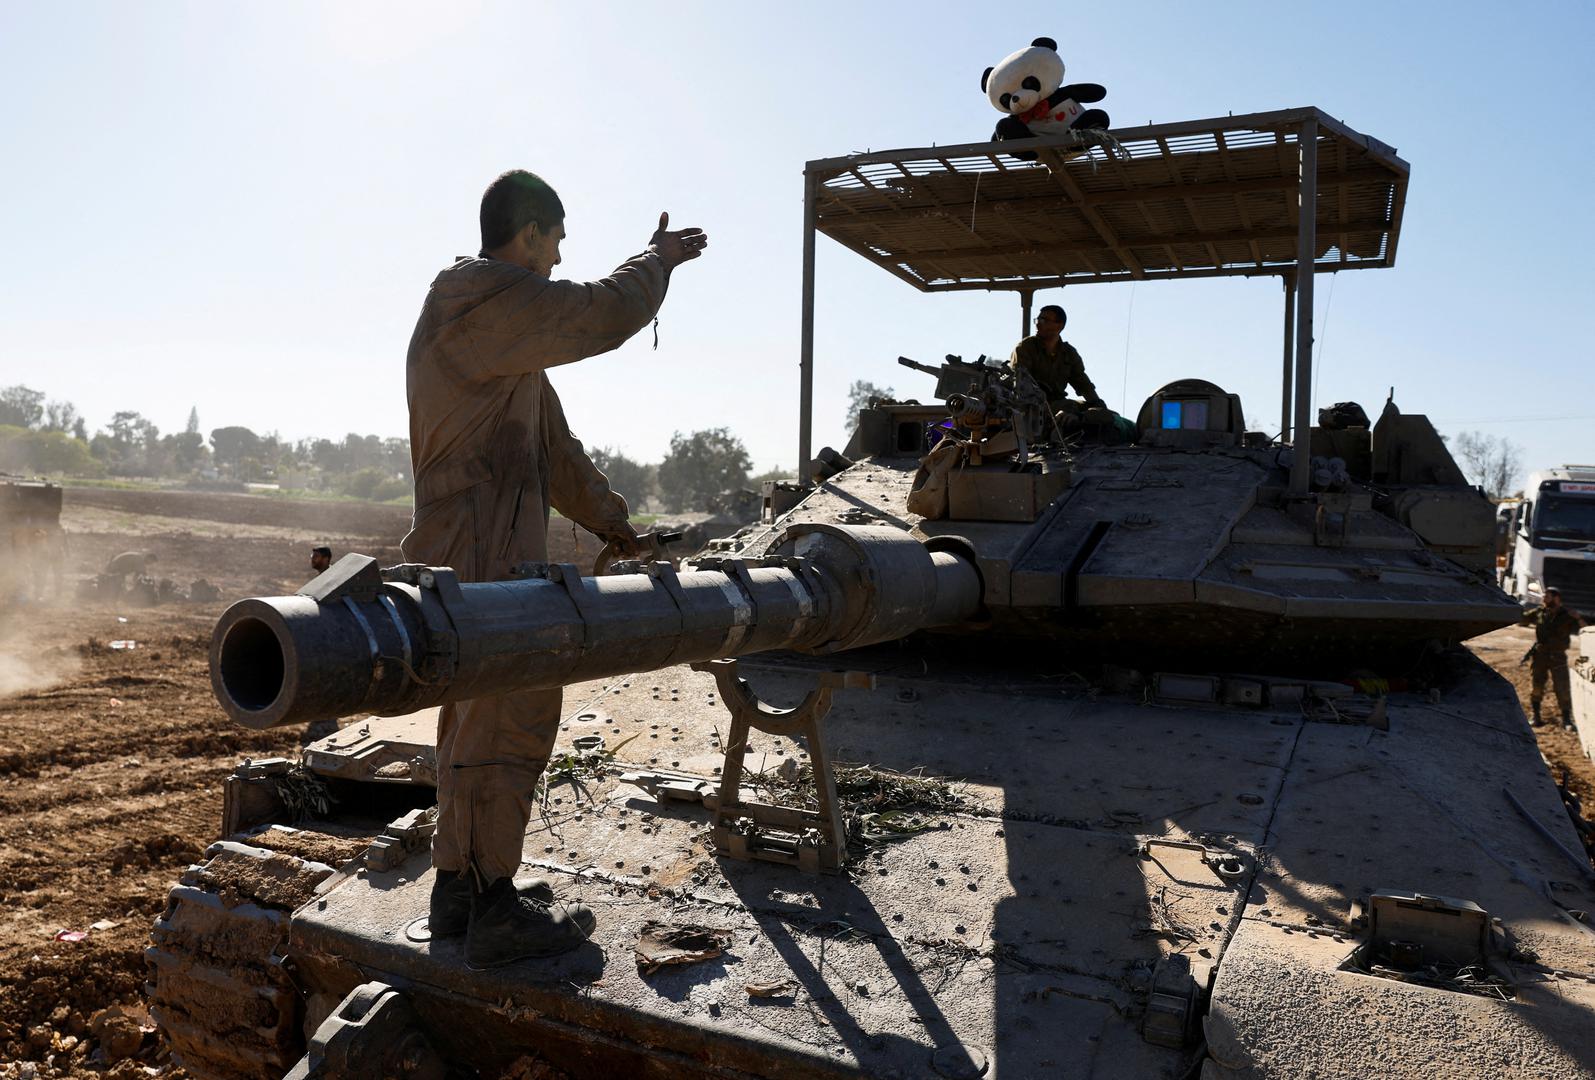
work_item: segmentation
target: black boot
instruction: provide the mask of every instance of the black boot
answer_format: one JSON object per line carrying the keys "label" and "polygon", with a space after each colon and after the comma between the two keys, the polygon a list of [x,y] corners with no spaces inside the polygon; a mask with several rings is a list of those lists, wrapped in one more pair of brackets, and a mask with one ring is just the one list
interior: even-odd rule
{"label": "black boot", "polygon": [[1542,722],[1541,715],[1541,707],[1539,701],[1533,701],[1531,704],[1531,710],[1530,723],[1532,727],[1540,727]]}
{"label": "black boot", "polygon": [[587,940],[595,925],[593,912],[583,905],[572,903],[548,903],[519,894],[510,879],[500,878],[476,895],[466,935],[465,952],[467,966],[477,970],[499,966],[530,958],[554,956],[577,948]]}
{"label": "black boot", "polygon": [[[467,930],[472,902],[473,892],[470,877],[457,871],[439,870],[431,890],[428,926],[432,940],[464,934]],[[552,903],[554,896],[552,885],[545,879],[538,877],[515,878],[515,886],[520,893],[546,905]]]}

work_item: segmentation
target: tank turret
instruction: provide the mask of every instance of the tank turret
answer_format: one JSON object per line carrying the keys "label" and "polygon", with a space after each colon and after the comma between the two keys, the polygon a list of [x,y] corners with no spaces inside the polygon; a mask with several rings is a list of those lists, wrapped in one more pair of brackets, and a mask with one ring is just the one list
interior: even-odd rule
{"label": "tank turret", "polygon": [[[890,520],[923,541],[965,551],[980,569],[988,635],[1062,640],[1078,660],[1122,655],[1231,666],[1242,653],[1250,667],[1332,671],[1349,667],[1405,669],[1421,652],[1512,623],[1517,609],[1490,581],[1494,514],[1483,494],[1466,485],[1428,420],[1387,403],[1376,427],[1314,426],[1308,491],[1291,492],[1291,473],[1299,452],[1247,427],[1241,397],[1207,380],[1183,378],[1158,389],[1140,407],[1133,425],[1122,417],[1059,413],[1050,439],[1022,409],[982,403],[1019,397],[1010,373],[986,368],[986,385],[950,395],[941,407],[879,401],[864,412],[844,457],[858,464],[828,476],[803,503],[740,539],[740,552],[754,556],[794,521]],[[946,366],[938,374],[938,391],[949,383]]]}

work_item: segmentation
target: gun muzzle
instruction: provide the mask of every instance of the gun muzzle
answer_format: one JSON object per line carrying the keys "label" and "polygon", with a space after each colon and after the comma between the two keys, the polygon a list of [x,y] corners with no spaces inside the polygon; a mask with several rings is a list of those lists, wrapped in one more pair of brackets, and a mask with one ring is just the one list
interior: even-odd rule
{"label": "gun muzzle", "polygon": [[393,715],[450,702],[778,649],[828,654],[970,619],[981,606],[982,586],[975,564],[954,550],[933,550],[896,528],[805,524],[793,526],[765,559],[703,559],[678,573],[666,562],[647,563],[634,573],[586,578],[572,565],[530,564],[515,581],[460,583],[451,569],[409,564],[380,571],[370,557],[348,554],[295,595],[241,600],[225,611],[214,632],[210,654],[213,690],[232,719],[256,729],[364,713]]}

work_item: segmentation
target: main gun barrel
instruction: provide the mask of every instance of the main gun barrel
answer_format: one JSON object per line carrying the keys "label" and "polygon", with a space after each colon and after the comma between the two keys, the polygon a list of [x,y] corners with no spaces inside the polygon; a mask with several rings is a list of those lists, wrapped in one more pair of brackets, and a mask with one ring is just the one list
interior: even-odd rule
{"label": "main gun barrel", "polygon": [[361,713],[393,715],[444,703],[779,649],[822,654],[899,638],[920,629],[963,622],[980,610],[982,587],[975,565],[956,550],[932,550],[902,531],[889,527],[806,524],[791,527],[768,559],[703,559],[678,573],[667,563],[637,564],[636,572],[585,578],[572,566],[533,564],[517,580],[462,584],[448,568],[407,565],[380,571],[370,557],[349,554],[295,595],[241,600],[227,608],[213,634],[210,656],[213,690],[230,717],[251,728],[265,728]]}

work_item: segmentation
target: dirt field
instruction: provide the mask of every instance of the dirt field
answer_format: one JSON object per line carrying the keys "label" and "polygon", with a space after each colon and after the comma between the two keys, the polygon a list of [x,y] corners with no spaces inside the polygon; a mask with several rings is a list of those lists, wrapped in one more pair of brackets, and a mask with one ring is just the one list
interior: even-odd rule
{"label": "dirt field", "polygon": [[[231,597],[290,592],[308,579],[309,547],[325,542],[339,555],[355,549],[393,564],[410,515],[406,509],[372,504],[300,502],[229,494],[67,489],[62,523],[68,535],[67,583],[95,574],[119,551],[154,552],[153,573],[184,588],[200,577],[221,588],[222,601],[122,608],[100,601],[0,608],[0,1079],[15,1080],[32,1061],[36,1076],[182,1075],[163,1066],[165,1056],[142,1011],[143,949],[170,885],[217,835],[222,781],[242,757],[295,752],[299,729],[251,732],[227,722],[211,695],[206,654],[212,625]],[[590,564],[598,545],[558,518],[551,529],[551,556]]]}
{"label": "dirt field", "polygon": [[[37,1076],[176,1077],[142,1009],[143,947],[171,884],[217,835],[223,778],[243,756],[294,752],[300,731],[250,732],[227,723],[211,696],[206,663],[210,629],[229,597],[290,591],[308,577],[308,547],[318,542],[396,562],[408,511],[379,505],[299,503],[252,496],[70,489],[62,522],[70,535],[68,579],[92,574],[117,552],[133,549],[156,553],[155,572],[184,586],[202,576],[222,589],[222,602],[119,609],[102,602],[0,610],[0,1080]],[[1555,768],[1568,768],[1587,807],[1595,807],[1595,773],[1571,734],[1542,728],[1540,745]],[[1516,665],[1532,636],[1527,630],[1507,629],[1478,640],[1478,653],[1514,682],[1526,701],[1527,669]],[[597,545],[566,522],[556,520],[551,542],[555,559],[589,562]],[[133,649],[110,647],[130,639]]]}

